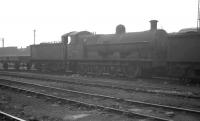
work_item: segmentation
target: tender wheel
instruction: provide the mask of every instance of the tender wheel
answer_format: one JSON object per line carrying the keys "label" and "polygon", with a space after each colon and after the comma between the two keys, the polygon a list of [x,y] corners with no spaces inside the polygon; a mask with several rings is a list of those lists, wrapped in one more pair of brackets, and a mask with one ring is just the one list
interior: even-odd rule
{"label": "tender wheel", "polygon": [[35,69],[37,69],[39,71],[43,70],[42,69],[42,64],[38,63],[35,64]]}
{"label": "tender wheel", "polygon": [[15,69],[18,70],[19,70],[20,66],[20,63],[18,62],[16,62],[14,66]]}

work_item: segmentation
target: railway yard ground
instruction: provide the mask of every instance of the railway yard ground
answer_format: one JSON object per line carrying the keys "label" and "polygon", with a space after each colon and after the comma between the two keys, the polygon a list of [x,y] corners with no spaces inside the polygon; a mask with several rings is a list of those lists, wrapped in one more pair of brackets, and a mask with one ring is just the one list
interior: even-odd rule
{"label": "railway yard ground", "polygon": [[152,121],[156,120],[167,121],[171,120],[178,121],[200,121],[200,88],[199,84],[182,83],[178,81],[170,79],[132,79],[128,80],[122,79],[113,79],[96,77],[86,76],[81,76],[76,74],[70,75],[61,75],[45,74],[22,72],[13,72],[0,71],[0,110],[26,120],[34,119],[40,121],[114,121]]}

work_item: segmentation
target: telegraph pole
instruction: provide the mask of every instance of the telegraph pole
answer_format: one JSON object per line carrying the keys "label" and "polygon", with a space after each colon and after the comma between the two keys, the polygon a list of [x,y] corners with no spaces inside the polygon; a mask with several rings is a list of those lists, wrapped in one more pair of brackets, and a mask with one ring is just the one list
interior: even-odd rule
{"label": "telegraph pole", "polygon": [[4,49],[4,38],[2,38],[2,46]]}
{"label": "telegraph pole", "polygon": [[197,31],[200,32],[200,0],[198,0],[198,10],[197,23]]}
{"label": "telegraph pole", "polygon": [[33,32],[34,30],[34,46],[35,44],[36,34],[36,30],[34,28]]}
{"label": "telegraph pole", "polygon": [[4,38],[0,38],[0,41],[2,41],[2,48],[4,48]]}

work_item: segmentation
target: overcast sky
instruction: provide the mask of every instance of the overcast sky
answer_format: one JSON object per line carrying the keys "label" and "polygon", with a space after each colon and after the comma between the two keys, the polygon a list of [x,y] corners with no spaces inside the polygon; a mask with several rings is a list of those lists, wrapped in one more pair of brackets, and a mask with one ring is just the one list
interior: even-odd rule
{"label": "overcast sky", "polygon": [[[127,32],[132,32],[143,31],[148,30],[150,26],[149,23],[150,20],[154,19],[158,20],[158,28],[162,28],[169,32],[176,32],[183,28],[196,27],[197,17],[197,4],[198,0],[0,0],[0,38],[5,37],[5,46],[12,46],[25,47],[33,43],[33,30],[36,29],[36,43],[45,42],[60,41],[61,35],[71,31],[79,31],[86,30],[100,34],[102,33],[107,34],[114,33],[116,25],[121,24],[125,25]],[[1,47],[1,41],[0,44]]]}

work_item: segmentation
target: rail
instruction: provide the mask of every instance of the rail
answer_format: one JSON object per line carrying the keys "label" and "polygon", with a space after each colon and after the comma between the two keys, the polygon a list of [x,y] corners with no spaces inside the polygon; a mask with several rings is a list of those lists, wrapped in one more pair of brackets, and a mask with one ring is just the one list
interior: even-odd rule
{"label": "rail", "polygon": [[[2,111],[0,111],[0,120],[5,121],[26,121],[26,120],[19,118],[10,114],[6,113]],[[2,120],[2,118],[3,118],[3,119]]]}

